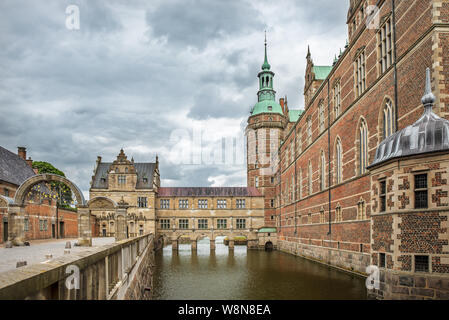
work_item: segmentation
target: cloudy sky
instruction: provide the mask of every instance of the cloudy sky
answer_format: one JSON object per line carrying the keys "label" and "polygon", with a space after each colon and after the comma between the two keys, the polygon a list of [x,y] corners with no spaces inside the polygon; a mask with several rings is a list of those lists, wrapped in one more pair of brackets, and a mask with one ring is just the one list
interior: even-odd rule
{"label": "cloudy sky", "polygon": [[[1,0],[0,6],[0,145],[14,152],[18,146],[25,146],[33,159],[50,162],[61,170],[87,194],[96,157],[101,154],[103,161],[112,162],[122,146],[129,158],[134,157],[136,162],[151,162],[159,155],[163,186],[246,186],[245,164],[236,157],[223,163],[224,154],[216,154],[225,139],[240,137],[251,106],[257,102],[257,75],[263,62],[264,30],[267,30],[269,61],[275,74],[275,87],[277,98],[287,95],[290,109],[303,109],[303,95],[305,59],[308,44],[316,65],[329,65],[346,41],[345,21],[349,0],[280,0],[274,1],[252,0],[122,0]],[[68,5],[77,5],[80,15],[80,30],[69,30],[66,25]]]}

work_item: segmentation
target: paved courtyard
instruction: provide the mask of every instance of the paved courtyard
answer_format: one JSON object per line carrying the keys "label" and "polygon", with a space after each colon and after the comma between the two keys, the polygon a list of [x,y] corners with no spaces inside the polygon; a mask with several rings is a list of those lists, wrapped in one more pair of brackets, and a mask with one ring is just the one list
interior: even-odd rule
{"label": "paved courtyard", "polygon": [[[71,242],[72,247],[70,250],[71,253],[79,252],[85,249],[85,247],[78,247],[73,245],[77,242],[77,238],[67,239],[51,239],[30,241],[30,246],[8,248],[0,247],[0,272],[2,272],[15,269],[18,261],[26,261],[28,266],[29,265],[42,262],[48,260],[45,255],[51,254],[53,259],[64,255],[65,246],[67,241]],[[105,238],[92,238],[92,247],[98,247],[107,244],[113,243],[116,240],[112,237]]]}

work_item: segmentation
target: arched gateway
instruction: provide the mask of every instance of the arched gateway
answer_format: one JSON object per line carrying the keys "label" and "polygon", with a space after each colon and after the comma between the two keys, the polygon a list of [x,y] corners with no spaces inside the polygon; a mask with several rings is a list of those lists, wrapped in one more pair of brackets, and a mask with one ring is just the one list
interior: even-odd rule
{"label": "arched gateway", "polygon": [[13,203],[10,203],[8,207],[8,239],[13,245],[20,246],[24,244],[25,236],[24,220],[25,212],[25,202],[28,192],[36,185],[41,183],[56,182],[63,183],[69,187],[74,194],[76,199],[76,205],[78,212],[78,244],[84,246],[90,246],[92,243],[92,234],[90,220],[90,212],[83,195],[81,191],[73,182],[62,176],[54,174],[39,174],[31,177],[22,183],[17,190],[15,196]]}

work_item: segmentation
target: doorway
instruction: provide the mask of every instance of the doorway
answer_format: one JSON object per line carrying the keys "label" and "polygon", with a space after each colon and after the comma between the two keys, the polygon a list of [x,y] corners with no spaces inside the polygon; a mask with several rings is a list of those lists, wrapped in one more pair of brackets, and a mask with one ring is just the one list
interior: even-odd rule
{"label": "doorway", "polygon": [[59,224],[59,238],[64,238],[65,234],[64,226],[64,222],[62,221],[60,221]]}
{"label": "doorway", "polygon": [[3,242],[7,242],[8,240],[8,222],[4,221],[6,222],[3,222]]}
{"label": "doorway", "polygon": [[52,238],[56,238],[55,225],[56,224],[52,224]]}

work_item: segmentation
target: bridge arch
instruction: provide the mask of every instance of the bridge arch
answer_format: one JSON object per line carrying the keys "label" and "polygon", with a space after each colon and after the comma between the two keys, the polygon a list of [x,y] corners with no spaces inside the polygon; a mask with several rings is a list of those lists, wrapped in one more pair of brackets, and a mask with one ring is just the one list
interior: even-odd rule
{"label": "bridge arch", "polygon": [[66,184],[72,191],[75,195],[77,202],[77,206],[85,206],[86,202],[83,195],[81,191],[73,182],[66,178],[62,176],[54,174],[40,174],[31,177],[26,180],[21,184],[17,190],[15,195],[14,202],[16,205],[23,206],[25,201],[26,196],[33,186],[40,183],[45,182],[58,182]]}

